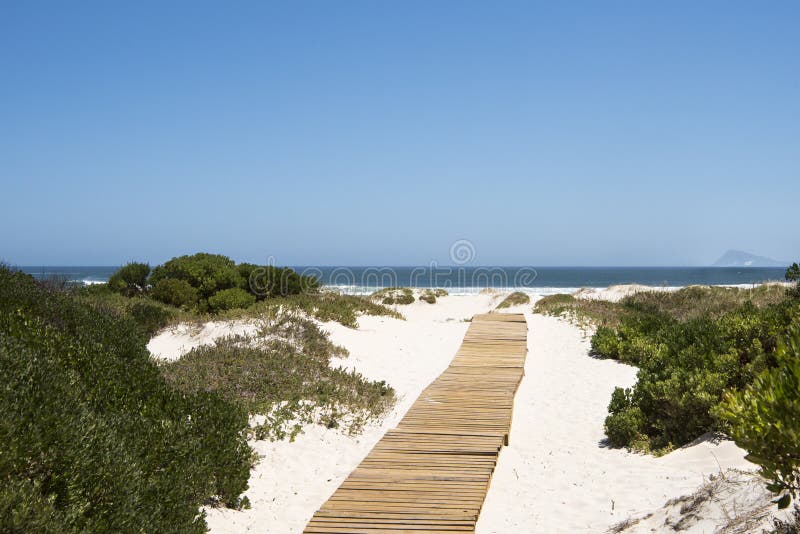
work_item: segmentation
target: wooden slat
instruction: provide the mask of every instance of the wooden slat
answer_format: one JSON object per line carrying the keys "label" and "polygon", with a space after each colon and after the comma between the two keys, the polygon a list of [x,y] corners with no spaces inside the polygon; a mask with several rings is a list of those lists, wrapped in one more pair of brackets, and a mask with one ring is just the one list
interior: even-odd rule
{"label": "wooden slat", "polygon": [[379,532],[420,534],[473,532],[502,446],[508,444],[514,396],[524,373],[524,365],[527,352],[527,326],[523,315],[490,313],[474,316],[460,348],[447,369],[423,391],[396,428],[387,432],[367,456],[313,516],[304,533],[374,533]]}

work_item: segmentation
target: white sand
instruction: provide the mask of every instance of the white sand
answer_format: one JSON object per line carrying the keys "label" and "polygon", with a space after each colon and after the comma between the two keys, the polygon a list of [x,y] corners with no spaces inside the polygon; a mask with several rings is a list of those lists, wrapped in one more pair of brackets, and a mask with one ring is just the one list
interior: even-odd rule
{"label": "white sand", "polygon": [[[729,441],[702,441],[660,458],[604,447],[603,423],[613,387],[634,385],[637,369],[617,362],[589,357],[589,339],[583,331],[565,320],[530,314],[531,304],[505,310],[525,313],[529,326],[529,350],[525,376],[516,397],[510,445],[503,450],[477,528],[478,533],[601,532],[624,518],[649,516],[634,531],[659,531],[675,507],[664,506],[667,500],[694,492],[709,476],[729,467],[754,469],[743,457],[745,453]],[[348,348],[350,357],[334,362],[359,371],[372,380],[386,380],[399,393],[397,408],[382,423],[368,425],[360,436],[352,437],[313,424],[293,442],[251,442],[262,459],[252,472],[247,495],[253,508],[241,511],[208,509],[208,522],[212,532],[267,532],[281,534],[301,532],[307,521],[388,429],[396,425],[421,391],[445,369],[460,344],[468,325],[462,320],[491,309],[505,295],[446,296],[433,305],[421,302],[398,307],[408,320],[361,316],[359,329],[350,329],[335,323],[323,324],[334,342]],[[160,334],[149,344],[152,352],[172,359],[195,346],[231,332],[245,333],[250,326],[240,323],[211,323],[194,336],[186,329]],[[711,532],[708,520],[694,523],[688,532]],[[607,291],[613,299],[629,290]]]}
{"label": "white sand", "polygon": [[574,298],[589,300],[604,300],[612,302],[618,302],[625,297],[639,292],[654,291],[677,291],[680,287],[658,286],[650,286],[638,284],[626,284],[622,285],[613,285],[606,288],[582,288],[573,293]]}
{"label": "white sand", "polygon": [[181,324],[161,332],[150,340],[147,346],[150,352],[155,358],[163,360],[174,360],[196,347],[213,344],[216,339],[227,336],[240,335],[254,335],[258,329],[257,321],[245,320],[237,321],[212,321],[201,325],[191,324]]}

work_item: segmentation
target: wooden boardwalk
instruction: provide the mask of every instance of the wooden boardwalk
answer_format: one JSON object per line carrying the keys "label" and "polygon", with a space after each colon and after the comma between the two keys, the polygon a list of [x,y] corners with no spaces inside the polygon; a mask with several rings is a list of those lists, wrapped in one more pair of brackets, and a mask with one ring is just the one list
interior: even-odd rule
{"label": "wooden boardwalk", "polygon": [[395,429],[389,431],[311,519],[304,533],[371,533],[380,532],[416,534],[474,532],[476,521],[487,492],[501,447],[508,442],[514,396],[524,373],[524,363],[527,351],[527,327],[523,314],[486,314],[475,316],[456,355],[448,368],[424,390]]}

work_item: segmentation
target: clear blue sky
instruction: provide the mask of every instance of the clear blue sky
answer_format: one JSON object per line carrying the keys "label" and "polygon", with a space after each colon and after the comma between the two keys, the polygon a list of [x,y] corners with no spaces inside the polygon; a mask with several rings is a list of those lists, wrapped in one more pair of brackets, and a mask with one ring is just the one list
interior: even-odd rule
{"label": "clear blue sky", "polygon": [[53,2],[4,0],[0,7],[0,259],[16,264],[115,264],[134,259],[159,263],[175,255],[204,250],[255,262],[273,256],[279,264],[423,264],[433,260],[447,262],[451,242],[469,238],[477,250],[476,264],[561,265],[694,265],[710,263],[730,247],[782,259],[800,259],[800,232],[797,228],[800,140],[800,2],[354,2]]}

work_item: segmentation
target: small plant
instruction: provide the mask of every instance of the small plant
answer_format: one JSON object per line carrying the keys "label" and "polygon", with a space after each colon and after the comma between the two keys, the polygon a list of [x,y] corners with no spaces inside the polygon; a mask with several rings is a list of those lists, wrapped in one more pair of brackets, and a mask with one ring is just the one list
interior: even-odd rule
{"label": "small plant", "polygon": [[385,305],[407,305],[413,303],[415,300],[412,290],[409,288],[389,287],[376,291],[371,295],[371,299]]}
{"label": "small plant", "polygon": [[256,297],[243,289],[239,288],[228,288],[220,291],[209,297],[208,302],[209,307],[212,312],[217,313],[223,311],[240,308],[246,308],[255,303]]}
{"label": "small plant", "polygon": [[514,292],[509,295],[501,302],[497,305],[497,309],[509,308],[513,306],[522,305],[530,303],[530,297],[528,294],[521,292]]}
{"label": "small plant", "polygon": [[446,290],[439,288],[432,289],[424,289],[420,291],[418,298],[419,300],[432,304],[436,303],[438,297],[448,296],[448,292]]}

